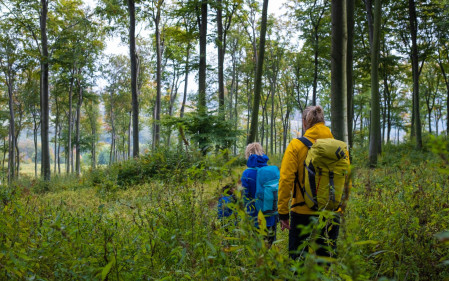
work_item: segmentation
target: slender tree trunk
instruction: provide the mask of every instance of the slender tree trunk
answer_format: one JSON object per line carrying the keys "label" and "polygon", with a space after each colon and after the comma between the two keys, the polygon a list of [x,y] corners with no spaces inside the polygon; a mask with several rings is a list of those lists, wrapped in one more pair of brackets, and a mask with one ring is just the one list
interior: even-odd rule
{"label": "slender tree trunk", "polygon": [[276,89],[276,85],[277,79],[276,80],[277,72],[278,71],[274,71],[275,76],[272,83],[271,105],[271,111],[270,130],[270,152],[272,156],[273,154],[273,142],[275,142],[274,137],[274,114],[274,98]]}
{"label": "slender tree trunk", "polygon": [[199,91],[198,110],[200,114],[204,116],[207,112],[206,101],[206,68],[207,64],[206,59],[207,35],[207,10],[208,0],[201,0],[201,18],[199,22],[200,36],[200,44],[199,48],[200,50],[198,82],[199,86]]}
{"label": "slender tree trunk", "polygon": [[58,138],[59,120],[59,108],[58,99],[56,96],[55,98],[56,111],[55,128],[54,140],[55,138],[54,146],[54,174],[56,174],[57,170],[57,156]]}
{"label": "slender tree trunk", "polygon": [[189,67],[190,49],[190,45],[188,45],[186,53],[185,73],[184,88],[183,99],[180,112],[180,117],[183,118],[184,116],[185,106],[187,97],[188,81],[189,71],[190,65]]}
{"label": "slender tree trunk", "polygon": [[132,125],[132,112],[130,112],[129,115],[130,115],[128,127],[128,154],[127,156],[129,160],[131,157],[131,140],[132,128],[131,123]]}
{"label": "slender tree trunk", "polygon": [[217,18],[216,16],[217,24],[217,33],[218,39],[217,37],[218,60],[218,74],[219,94],[218,98],[219,102],[219,113],[224,117],[224,70],[223,72],[224,64],[224,56],[223,35],[222,12],[222,0],[217,0]]}
{"label": "slender tree trunk", "polygon": [[[239,77],[240,76],[236,75],[236,82],[234,98],[235,98],[234,107],[235,107],[235,111],[234,116],[235,114],[235,119],[234,128],[237,133],[238,125],[238,119],[239,121],[238,114],[238,107],[237,109],[238,101],[238,89]],[[237,139],[235,139],[234,142],[234,155],[237,155]]]}
{"label": "slender tree trunk", "polygon": [[[129,15],[129,37],[130,47],[131,75],[131,84],[132,100],[133,138],[133,157],[135,158],[139,157],[139,120],[138,116],[139,112],[139,105],[137,91],[137,61],[136,52],[135,31],[135,27],[136,23],[135,18],[135,0],[127,0]],[[159,91],[158,94],[160,98],[160,80],[158,80],[158,87]],[[158,63],[158,72],[161,66]],[[158,25],[157,28],[157,33],[158,31]],[[158,139],[158,134],[156,134]],[[159,46],[159,42],[157,45]]]}
{"label": "slender tree trunk", "polygon": [[446,72],[443,64],[441,60],[441,55],[439,52],[439,64],[443,78],[445,83],[446,89],[446,107],[447,105],[446,114],[447,112],[446,121],[446,133],[448,137],[449,135],[449,80],[446,74]]}
{"label": "slender tree trunk", "polygon": [[249,138],[249,128],[250,124],[251,108],[251,98],[249,82],[250,79],[247,76],[246,83],[247,103],[247,120],[246,129],[247,143],[250,143],[248,142]]}
{"label": "slender tree trunk", "polygon": [[373,45],[373,28],[374,30],[373,23],[373,18],[372,5],[372,1],[374,0],[364,0],[366,11],[367,12],[366,14],[367,18],[369,35],[370,47]]}
{"label": "slender tree trunk", "polygon": [[61,140],[61,135],[62,127],[60,122],[59,127],[60,125],[58,132],[58,150],[57,154],[58,168],[58,173],[60,176],[61,172],[61,161],[60,156]]}
{"label": "slender tree trunk", "polygon": [[156,51],[157,61],[156,70],[157,88],[156,101],[155,124],[155,147],[158,147],[160,142],[160,125],[161,103],[161,89],[162,83],[161,79],[162,75],[162,64],[161,66],[162,60],[161,44],[160,25],[160,7],[157,8],[156,16],[154,17],[156,42]]}
{"label": "slender tree trunk", "polygon": [[251,120],[251,124],[250,131],[248,139],[248,143],[253,143],[256,137],[257,132],[259,109],[260,100],[262,88],[262,79],[263,67],[265,48],[265,41],[267,25],[267,16],[268,0],[264,0],[263,3],[262,15],[261,28],[259,42],[259,49],[256,72],[254,98],[253,102]]}
{"label": "slender tree trunk", "polygon": [[348,110],[347,114],[348,132],[348,140],[349,148],[353,148],[353,133],[354,111],[354,107],[353,98],[354,94],[353,85],[353,60],[354,38],[354,12],[355,0],[346,0],[347,8],[346,6],[347,14],[347,31],[348,35],[347,48],[347,66],[346,70],[347,88],[347,106]]}
{"label": "slender tree trunk", "polygon": [[413,111],[416,138],[416,148],[420,150],[422,149],[422,133],[420,115],[419,90],[419,70],[418,63],[419,57],[418,57],[417,34],[417,28],[416,9],[414,0],[409,0],[409,11],[410,29],[412,41],[412,51],[411,58],[412,62],[413,84]]}
{"label": "slender tree trunk", "polygon": [[391,94],[388,85],[388,75],[386,72],[384,80],[384,87],[386,90],[385,94],[386,92],[387,110],[387,143],[390,143],[391,125]]}
{"label": "slender tree trunk", "polygon": [[70,172],[70,163],[72,163],[73,156],[72,141],[72,106],[73,95],[72,97],[74,78],[74,68],[72,68],[71,73],[71,77],[69,89],[69,99],[68,120],[68,143],[67,148],[68,146],[67,160],[66,173],[69,174]]}
{"label": "slender tree trunk", "polygon": [[41,100],[41,154],[42,158],[41,162],[42,168],[42,175],[44,176],[44,180],[49,181],[51,175],[50,164],[49,141],[49,92],[48,77],[49,71],[47,35],[47,18],[48,4],[47,0],[41,0],[41,10],[40,20],[41,40],[42,51],[41,70],[41,81],[42,85]]}
{"label": "slender tree trunk", "polygon": [[332,32],[331,59],[331,120],[332,132],[335,138],[347,142],[347,98],[346,63],[346,47],[347,43],[346,18],[346,0],[332,0],[331,4]]}
{"label": "slender tree trunk", "polygon": [[317,90],[318,72],[318,68],[319,46],[319,41],[318,26],[316,26],[314,30],[315,32],[314,52],[314,73],[313,86],[312,105],[315,106],[316,104]]}
{"label": "slender tree trunk", "polygon": [[374,24],[373,37],[373,43],[371,47],[371,117],[370,126],[369,159],[369,163],[371,167],[375,167],[377,164],[377,156],[381,152],[379,148],[380,136],[380,103],[379,90],[378,67],[380,40],[381,9],[381,0],[375,0]]}
{"label": "slender tree trunk", "polygon": [[[96,134],[97,134],[96,130],[97,116],[95,115],[94,114],[95,118],[92,118],[91,123],[92,136],[93,136],[92,144],[91,161],[92,169],[96,169],[96,161],[97,163],[96,156],[96,146],[97,138]],[[128,151],[129,156],[130,155],[130,151]]]}
{"label": "slender tree trunk", "polygon": [[33,112],[33,135],[34,145],[35,153],[34,158],[35,178],[37,178],[37,158],[38,154],[37,139],[37,130],[38,130],[37,126],[37,122],[35,114]]}
{"label": "slender tree trunk", "polygon": [[[80,154],[80,130],[81,108],[83,97],[83,91],[81,83],[79,79],[81,78],[78,78],[78,83],[79,91],[77,107],[76,128],[76,137],[75,135],[76,141],[76,145],[75,143],[76,151],[76,176],[80,176],[81,171]],[[77,71],[80,72],[77,74],[81,75],[81,70]]]}
{"label": "slender tree trunk", "polygon": [[[198,20],[199,28],[200,32],[199,47],[200,54],[199,55],[198,89],[198,104],[197,108],[199,116],[203,117],[203,118],[207,116],[206,84],[206,75],[207,61],[206,57],[207,41],[207,18],[208,0],[201,0],[201,16]],[[198,142],[199,147],[203,154],[207,153],[206,152],[206,146],[204,137],[201,137]],[[199,129],[199,134],[203,135],[205,128],[201,127]]]}
{"label": "slender tree trunk", "polygon": [[[3,152],[2,167],[2,171],[5,171],[5,163],[7,150],[6,147],[6,138],[3,138]],[[2,182],[4,182],[5,178],[5,173],[2,173]]]}
{"label": "slender tree trunk", "polygon": [[15,155],[16,151],[15,144],[16,146],[15,135],[15,122],[14,105],[13,88],[11,79],[7,79],[8,81],[8,85],[9,107],[9,152],[8,159],[9,157],[8,168],[8,182],[12,182],[15,178],[16,177],[15,172],[16,163],[15,162],[16,159]]}

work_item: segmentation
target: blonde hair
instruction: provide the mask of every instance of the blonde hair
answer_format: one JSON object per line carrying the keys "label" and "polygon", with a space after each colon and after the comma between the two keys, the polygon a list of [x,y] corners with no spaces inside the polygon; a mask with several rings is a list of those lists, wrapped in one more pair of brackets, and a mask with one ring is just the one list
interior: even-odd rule
{"label": "blonde hair", "polygon": [[264,153],[263,149],[260,143],[256,142],[254,142],[249,144],[248,144],[245,151],[245,158],[248,159],[250,155],[254,154],[257,155],[262,156]]}
{"label": "blonde hair", "polygon": [[316,106],[310,106],[306,108],[303,112],[303,120],[305,120],[306,129],[305,127],[304,129],[306,130],[310,128],[314,125],[321,122],[324,122],[324,112],[322,107],[318,105]]}

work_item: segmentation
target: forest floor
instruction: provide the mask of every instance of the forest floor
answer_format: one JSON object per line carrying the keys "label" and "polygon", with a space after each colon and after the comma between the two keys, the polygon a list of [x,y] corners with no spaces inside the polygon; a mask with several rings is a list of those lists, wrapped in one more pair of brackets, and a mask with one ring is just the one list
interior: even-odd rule
{"label": "forest floor", "polygon": [[[25,178],[8,188],[0,188],[0,279],[11,280],[107,280],[377,280],[449,280],[449,249],[448,245],[449,215],[449,177],[446,163],[433,153],[414,151],[411,145],[404,144],[398,147],[387,147],[379,161],[379,168],[366,169],[367,155],[363,150],[354,152],[353,186],[342,224],[338,244],[338,256],[327,260],[332,265],[323,267],[319,257],[311,254],[296,262],[289,260],[287,252],[288,233],[278,230],[277,242],[270,249],[265,245],[261,231],[252,227],[245,215],[240,201],[232,207],[237,216],[225,225],[217,219],[216,206],[220,188],[227,183],[237,181],[244,168],[240,160],[225,161],[219,157],[203,159],[187,156],[179,160],[169,153],[144,157],[138,161],[131,162],[94,172],[87,172],[81,177],[57,177],[49,184]],[[434,151],[443,156],[448,152],[436,144]],[[316,232],[312,229],[306,230],[312,235]]]}

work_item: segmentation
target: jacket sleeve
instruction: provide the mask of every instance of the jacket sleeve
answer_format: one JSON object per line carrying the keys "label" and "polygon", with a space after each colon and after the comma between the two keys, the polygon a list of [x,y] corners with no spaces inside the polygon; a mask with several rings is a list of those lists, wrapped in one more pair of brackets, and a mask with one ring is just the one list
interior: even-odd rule
{"label": "jacket sleeve", "polygon": [[248,170],[245,170],[242,175],[241,180],[242,185],[243,189],[243,194],[241,195],[244,195],[244,199],[247,200],[249,197],[249,190],[250,186],[249,185]]}
{"label": "jacket sleeve", "polygon": [[284,220],[289,219],[289,203],[294,185],[295,178],[298,167],[298,161],[295,149],[292,143],[295,140],[292,140],[288,146],[284,154],[281,166],[280,175],[279,189],[278,198],[278,208],[279,216],[280,220]]}

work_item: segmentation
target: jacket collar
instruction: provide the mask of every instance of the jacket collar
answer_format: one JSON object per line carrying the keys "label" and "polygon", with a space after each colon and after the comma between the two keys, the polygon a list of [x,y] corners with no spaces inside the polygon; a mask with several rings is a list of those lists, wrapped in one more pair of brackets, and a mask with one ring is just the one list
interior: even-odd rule
{"label": "jacket collar", "polygon": [[328,138],[333,138],[333,136],[329,128],[322,122],[321,122],[314,125],[305,132],[304,136],[306,137],[314,140]]}

